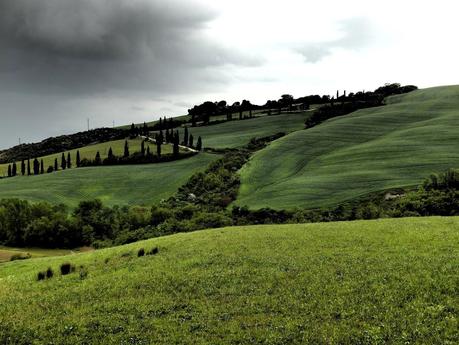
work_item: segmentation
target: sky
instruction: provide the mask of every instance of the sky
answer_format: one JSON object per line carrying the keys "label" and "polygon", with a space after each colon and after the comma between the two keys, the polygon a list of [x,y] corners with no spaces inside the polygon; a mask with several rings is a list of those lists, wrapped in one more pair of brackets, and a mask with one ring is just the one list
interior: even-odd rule
{"label": "sky", "polygon": [[457,43],[459,3],[451,0],[411,1],[307,0],[41,0],[0,0],[0,148],[6,148],[19,143],[33,142],[52,136],[86,130],[88,118],[91,128],[150,121],[160,117],[186,114],[189,108],[204,101],[226,100],[230,103],[246,99],[259,105],[286,93],[299,97],[311,94],[334,94],[337,90],[346,91],[372,90],[388,82],[417,85],[422,88],[442,85],[459,84],[459,47]]}

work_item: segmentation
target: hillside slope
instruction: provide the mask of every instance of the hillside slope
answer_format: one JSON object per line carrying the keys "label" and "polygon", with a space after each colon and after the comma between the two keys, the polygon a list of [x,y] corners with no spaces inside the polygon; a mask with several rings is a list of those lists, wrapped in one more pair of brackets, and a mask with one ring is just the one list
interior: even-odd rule
{"label": "hillside slope", "polygon": [[[151,344],[380,344],[386,343],[453,344],[459,342],[458,322],[459,316],[459,218],[419,218],[301,225],[235,227],[175,235],[85,254],[8,263],[0,265],[0,343],[48,343],[69,344],[84,343]],[[61,277],[58,267],[66,261],[76,266],[76,273]],[[49,267],[55,271],[54,277],[40,282],[36,280],[37,273]],[[139,247],[148,251],[156,247],[160,250],[157,254],[137,258]]]}
{"label": "hillside slope", "polygon": [[310,208],[334,205],[376,191],[392,188],[417,185],[432,172],[439,172],[451,167],[459,167],[459,86],[448,86],[415,91],[411,93],[388,98],[386,106],[361,110],[346,116],[335,118],[310,129],[295,132],[273,143],[267,148],[257,153],[241,171],[242,184],[237,204],[253,208],[270,207],[279,209],[301,207]]}
{"label": "hillside slope", "polygon": [[176,161],[142,165],[107,166],[72,169],[44,175],[8,178],[0,180],[0,199],[13,198],[35,201],[47,201],[53,203],[62,203],[72,207],[76,206],[81,201],[97,198],[102,200],[107,206],[120,205],[151,205],[171,196],[196,172],[204,170],[213,161],[220,157],[217,155],[201,153],[193,157]]}
{"label": "hillside slope", "polygon": [[[94,160],[97,152],[99,152],[102,160],[107,158],[109,149],[112,148],[113,154],[116,156],[123,156],[124,152],[125,139],[117,140],[89,145],[68,151],[65,151],[65,159],[70,152],[73,169],[76,167],[76,156],[78,150],[80,153],[80,159]],[[43,158],[45,170],[50,166],[54,166],[54,162],[57,157],[58,161],[59,169],[61,169],[61,161],[62,151],[61,153],[53,154],[41,157],[37,157],[40,161]],[[131,154],[135,152],[140,152],[143,139],[139,138],[128,139],[128,145]],[[0,164],[0,176],[7,176],[8,168],[8,164]],[[162,154],[172,153],[172,147],[169,143],[162,146]],[[156,147],[154,143],[147,142],[145,144],[145,148],[150,147],[151,153],[156,155]],[[17,162],[18,175],[20,176],[21,162]],[[33,160],[35,157],[31,157],[31,166],[33,170]]]}
{"label": "hillside slope", "polygon": [[[250,119],[229,121],[219,124],[200,127],[193,127],[189,128],[190,133],[194,136],[195,144],[198,137],[201,136],[203,140],[203,146],[207,148],[234,148],[246,145],[251,139],[255,137],[259,138],[269,136],[281,132],[289,133],[293,131],[299,130],[304,127],[304,121],[310,116],[311,112],[304,112],[302,113],[296,113],[257,117]],[[183,136],[183,128],[179,130],[181,138]]]}

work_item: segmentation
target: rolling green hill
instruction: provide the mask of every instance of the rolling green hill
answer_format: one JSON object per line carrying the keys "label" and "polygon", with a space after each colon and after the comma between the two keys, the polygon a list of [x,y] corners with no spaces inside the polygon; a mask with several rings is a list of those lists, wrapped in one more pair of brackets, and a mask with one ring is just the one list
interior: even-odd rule
{"label": "rolling green hill", "polygon": [[[298,113],[264,116],[240,121],[236,120],[219,124],[201,127],[189,128],[189,132],[193,135],[196,144],[197,137],[201,136],[203,140],[203,146],[207,148],[234,148],[246,145],[253,137],[264,137],[275,134],[279,132],[285,132],[287,133],[304,128],[304,121],[312,113],[308,112]],[[183,137],[183,129],[180,129],[180,136]]]}
{"label": "rolling green hill", "polygon": [[439,172],[459,165],[459,86],[450,86],[419,90],[408,94],[388,98],[386,106],[361,110],[346,116],[334,118],[310,129],[295,132],[274,142],[267,148],[255,154],[251,160],[241,171],[242,184],[237,204],[253,208],[270,207],[279,209],[300,207],[311,208],[334,205],[372,192],[399,187],[407,187],[417,185],[432,172]]}
{"label": "rolling green hill", "polygon": [[[124,152],[124,147],[125,141],[124,139],[89,145],[81,148],[68,151],[65,152],[65,156],[67,160],[67,153],[70,153],[73,166],[75,168],[76,156],[76,152],[79,151],[81,159],[88,159],[93,160],[98,152],[100,153],[102,159],[106,159],[110,146],[112,149],[115,156],[122,156]],[[48,166],[53,166],[56,158],[58,159],[59,167],[60,169],[61,161],[61,153],[40,157],[38,157],[39,160],[44,159],[45,172]],[[142,139],[138,138],[134,139],[129,139],[128,142],[131,153],[140,151]],[[7,174],[8,164],[0,164],[0,176],[6,176]],[[171,153],[172,149],[171,145],[162,145],[162,154]],[[147,143],[145,147],[150,146],[151,154],[156,154],[156,149],[155,145],[151,143]],[[21,162],[17,162],[18,174],[20,174],[20,166]],[[36,157],[31,157],[32,159]]]}
{"label": "rolling green hill", "polygon": [[[0,343],[25,344],[78,344],[82,343],[123,344],[412,344],[457,344],[459,340],[458,324],[459,316],[459,218],[409,218],[403,219],[298,225],[248,226],[178,234],[99,251],[63,257],[43,258],[2,264],[0,271]],[[60,276],[59,266],[66,262],[73,264],[77,271],[67,276]],[[43,281],[36,281],[37,273],[49,267],[54,271],[54,277]],[[148,251],[156,247],[158,254],[136,257],[140,247]]]}
{"label": "rolling green hill", "polygon": [[205,169],[209,163],[215,160],[220,156],[202,153],[190,158],[171,162],[142,165],[108,166],[72,169],[44,175],[9,178],[0,180],[0,199],[9,198],[17,198],[34,201],[47,201],[53,203],[63,203],[72,207],[77,205],[79,201],[99,198],[107,205],[115,205],[152,204],[168,198],[196,172]]}

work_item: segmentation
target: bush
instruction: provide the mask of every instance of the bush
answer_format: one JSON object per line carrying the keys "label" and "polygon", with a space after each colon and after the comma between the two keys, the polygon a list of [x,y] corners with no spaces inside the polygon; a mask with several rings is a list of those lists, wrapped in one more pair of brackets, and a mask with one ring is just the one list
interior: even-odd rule
{"label": "bush", "polygon": [[143,248],[139,249],[139,250],[137,254],[138,257],[141,257],[145,255],[145,251],[144,248]]}
{"label": "bush", "polygon": [[30,253],[25,254],[25,255],[21,253],[22,254],[13,254],[15,255],[11,256],[10,261],[23,260],[28,259],[32,258],[31,257]]}
{"label": "bush", "polygon": [[67,275],[75,271],[75,267],[69,263],[65,263],[60,266],[60,271],[62,276]]}
{"label": "bush", "polygon": [[46,272],[39,272],[37,276],[37,279],[38,281],[45,280],[46,276]]}
{"label": "bush", "polygon": [[151,249],[147,254],[148,255],[154,255],[158,254],[159,251],[158,247],[155,247]]}
{"label": "bush", "polygon": [[46,278],[48,278],[48,279],[53,277],[54,274],[52,269],[50,268],[48,268],[46,272]]}
{"label": "bush", "polygon": [[79,274],[80,280],[84,280],[88,276],[88,272],[86,268],[84,266],[80,266],[79,270]]}

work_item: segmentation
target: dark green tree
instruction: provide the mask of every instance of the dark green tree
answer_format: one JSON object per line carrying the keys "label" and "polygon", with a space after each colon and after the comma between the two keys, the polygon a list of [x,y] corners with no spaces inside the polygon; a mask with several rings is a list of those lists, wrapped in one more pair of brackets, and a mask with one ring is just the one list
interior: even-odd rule
{"label": "dark green tree", "polygon": [[201,151],[202,149],[202,140],[200,136],[199,135],[197,142],[196,149],[197,151]]}
{"label": "dark green tree", "polygon": [[25,162],[26,161],[22,160],[21,165],[21,172],[22,176],[24,176],[26,172],[26,167]]}
{"label": "dark green tree", "polygon": [[144,156],[145,156],[145,142],[146,141],[142,140],[141,145],[141,155]]}
{"label": "dark green tree", "polygon": [[146,156],[149,157],[151,157],[150,146],[147,146],[146,152]]}
{"label": "dark green tree", "polygon": [[70,169],[72,165],[71,160],[71,158],[70,151],[67,156],[67,168]]}
{"label": "dark green tree", "polygon": [[31,168],[30,159],[28,159],[27,164],[27,175],[30,176],[31,174]]}
{"label": "dark green tree", "polygon": [[81,163],[81,159],[79,150],[77,150],[76,157],[76,166],[79,167],[80,167]]}
{"label": "dark green tree", "polygon": [[159,159],[161,156],[161,149],[162,141],[161,134],[157,134],[156,137],[156,141],[157,155]]}
{"label": "dark green tree", "polygon": [[35,175],[39,175],[40,171],[40,164],[37,158],[35,158],[33,162],[34,174]]}
{"label": "dark green tree", "polygon": [[99,151],[97,151],[95,158],[95,162],[94,160],[95,165],[100,165],[101,163],[101,157]]}
{"label": "dark green tree", "polygon": [[8,165],[8,177],[12,177],[12,170],[11,165]]}
{"label": "dark green tree", "polygon": [[173,146],[173,154],[176,158],[179,154],[179,135],[177,131],[174,135]]}
{"label": "dark green tree", "polygon": [[12,175],[14,178],[17,174],[17,166],[16,162],[14,162],[12,168]]}
{"label": "dark green tree", "polygon": [[189,147],[192,148],[193,148],[194,140],[194,138],[192,134],[190,134],[189,139]]}
{"label": "dark green tree", "polygon": [[111,147],[110,146],[108,153],[108,158],[110,161],[114,159],[113,151]]}
{"label": "dark green tree", "polygon": [[130,153],[129,152],[129,145],[127,140],[125,140],[124,151],[124,157],[129,157]]}
{"label": "dark green tree", "polygon": [[62,153],[61,158],[61,166],[62,170],[65,170],[67,166],[65,155],[66,154]]}
{"label": "dark green tree", "polygon": [[185,126],[184,135],[183,144],[184,146],[188,146],[189,135],[188,130],[188,128],[189,127]]}
{"label": "dark green tree", "polygon": [[40,174],[44,174],[45,170],[44,172],[44,163],[43,159],[41,159],[40,166]]}
{"label": "dark green tree", "polygon": [[58,171],[58,160],[59,159],[55,158],[54,163],[54,171]]}

